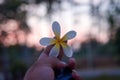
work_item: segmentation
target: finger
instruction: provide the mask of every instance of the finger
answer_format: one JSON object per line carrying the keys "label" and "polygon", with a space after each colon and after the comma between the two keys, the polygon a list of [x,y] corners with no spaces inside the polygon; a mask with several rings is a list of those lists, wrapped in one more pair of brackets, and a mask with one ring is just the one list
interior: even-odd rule
{"label": "finger", "polygon": [[59,61],[57,65],[57,67],[58,69],[63,68],[64,68],[68,65],[64,62],[62,61]]}
{"label": "finger", "polygon": [[[52,68],[59,66],[57,65],[60,64],[61,61],[57,58],[55,57],[50,57],[52,56],[48,57],[47,61],[48,59],[47,63],[48,61],[48,64],[50,64]],[[62,65],[62,64],[61,63],[61,65]]]}
{"label": "finger", "polygon": [[49,45],[51,46],[47,46],[41,54],[38,59],[38,60],[41,59],[48,57],[50,51],[53,46],[54,45]]}
{"label": "finger", "polygon": [[53,68],[57,66],[57,65],[60,61],[58,58],[49,56],[48,58],[48,55],[47,55],[43,53],[42,53],[36,62],[38,64],[44,66],[48,66]]}
{"label": "finger", "polygon": [[46,62],[49,62],[50,66],[50,67],[55,68],[59,68],[57,69],[64,68],[68,65],[68,64],[62,61],[55,57],[48,57],[48,61]]}
{"label": "finger", "polygon": [[50,51],[53,46],[54,45],[49,45],[51,46],[47,46],[43,52],[44,53],[47,55],[49,55]]}
{"label": "finger", "polygon": [[75,80],[81,80],[80,76],[79,75],[77,72],[78,71],[73,70],[72,75]]}
{"label": "finger", "polygon": [[[45,55],[49,56],[50,51],[54,45],[50,45],[49,47],[48,45],[41,55],[42,57],[45,53]],[[56,57],[60,60],[62,60],[63,55],[63,51],[61,46],[60,49],[60,51],[58,57]]]}
{"label": "finger", "polygon": [[68,65],[71,69],[75,69],[75,66],[76,62],[74,58],[70,58],[68,64]]}
{"label": "finger", "polygon": [[50,51],[52,47],[52,45],[48,46],[43,50],[43,51],[39,57],[38,60],[42,58],[42,59],[48,57]]}

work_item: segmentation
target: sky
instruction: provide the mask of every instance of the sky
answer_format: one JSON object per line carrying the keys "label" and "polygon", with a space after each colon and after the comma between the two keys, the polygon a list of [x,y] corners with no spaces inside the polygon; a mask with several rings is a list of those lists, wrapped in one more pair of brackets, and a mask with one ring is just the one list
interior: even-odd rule
{"label": "sky", "polygon": [[[74,48],[78,48],[82,42],[86,41],[89,37],[88,38],[89,34],[93,37],[94,37],[98,40],[103,43],[106,43],[108,40],[108,24],[103,21],[105,21],[104,19],[99,22],[102,23],[103,23],[101,28],[99,28],[99,25],[94,25],[95,18],[89,14],[90,12],[90,4],[89,6],[90,0],[71,0],[73,3],[70,2],[70,0],[62,0],[62,3],[60,4],[61,10],[59,7],[57,3],[54,3],[52,7],[53,7],[53,11],[54,10],[50,16],[50,20],[46,17],[47,11],[47,5],[46,3],[36,4],[38,5],[34,4],[26,5],[22,6],[22,9],[27,11],[27,13],[26,22],[31,29],[32,30],[32,34],[31,34],[33,38],[28,41],[33,42],[35,43],[33,44],[39,44],[39,42],[40,38],[45,37],[52,37],[54,36],[52,32],[51,27],[53,21],[58,21],[60,23],[62,30],[62,36],[67,32],[70,30],[75,30],[77,32],[77,36],[73,39],[69,41],[69,45],[72,45],[78,46]],[[102,0],[93,0],[93,3],[95,6],[99,4]],[[107,0],[106,1],[103,5],[103,9],[102,7],[101,11],[103,14],[105,10],[107,6],[108,5],[104,6],[106,3],[107,5]],[[76,4],[77,2],[77,5],[73,5]],[[79,5],[82,4],[84,5]]]}
{"label": "sky", "polygon": [[[77,36],[73,39],[69,41],[68,40],[68,44],[72,46],[75,49],[80,48],[81,43],[85,42],[86,41],[90,38],[94,38],[98,41],[102,43],[107,43],[107,42],[109,39],[109,35],[108,28],[109,30],[109,25],[104,17],[108,14],[106,14],[107,7],[108,9],[109,0],[61,0],[61,4],[59,6],[58,3],[54,2],[52,6],[53,11],[52,11],[51,15],[47,16],[47,4],[43,2],[39,4],[32,3],[28,4],[23,4],[20,6],[20,10],[23,11],[27,11],[26,17],[25,20],[27,24],[31,31],[26,37],[26,34],[18,28],[19,24],[19,22],[17,22],[14,20],[8,20],[6,24],[1,24],[2,27],[1,28],[8,32],[10,34],[3,42],[7,47],[9,44],[14,45],[18,42],[15,40],[15,36],[17,35],[19,45],[20,44],[25,44],[29,47],[31,47],[35,46],[38,50],[41,49],[42,46],[39,44],[39,40],[43,37],[54,37],[54,35],[52,31],[52,24],[54,21],[58,21],[59,22],[61,26],[62,36],[66,33],[71,30],[75,30],[77,32]],[[93,4],[95,8],[96,7],[101,4],[102,2],[102,4],[99,9],[99,13],[100,19],[97,19],[96,16],[92,16],[91,11],[91,6],[89,5]],[[4,0],[0,0],[0,4],[4,2]],[[14,31],[17,30],[15,35],[12,31]],[[30,2],[34,2],[34,0],[30,0]],[[4,27],[7,26],[9,27]]]}

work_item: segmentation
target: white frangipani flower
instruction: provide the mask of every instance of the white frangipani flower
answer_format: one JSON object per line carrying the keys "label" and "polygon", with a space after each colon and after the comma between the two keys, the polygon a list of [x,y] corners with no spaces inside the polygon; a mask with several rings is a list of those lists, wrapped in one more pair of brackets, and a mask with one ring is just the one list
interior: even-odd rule
{"label": "white frangipani flower", "polygon": [[62,47],[64,54],[68,57],[72,57],[73,52],[71,47],[67,45],[66,41],[71,39],[75,37],[76,36],[76,32],[74,31],[70,31],[65,34],[61,39],[60,37],[61,29],[60,28],[60,24],[59,23],[55,21],[54,23],[53,21],[52,28],[52,29],[55,35],[55,38],[51,38],[45,37],[40,40],[40,44],[44,46],[53,45],[54,45],[51,50],[49,54],[49,56],[52,56],[57,57],[58,56],[60,51],[60,47]]}

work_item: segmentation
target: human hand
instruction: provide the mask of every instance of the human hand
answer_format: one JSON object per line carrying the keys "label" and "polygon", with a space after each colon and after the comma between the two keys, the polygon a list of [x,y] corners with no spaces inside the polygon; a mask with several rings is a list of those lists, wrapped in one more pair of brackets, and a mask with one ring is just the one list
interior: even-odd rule
{"label": "human hand", "polygon": [[[49,52],[50,52],[51,46],[50,46],[46,48],[42,54],[41,52],[41,54],[37,61],[30,67],[25,75],[24,80],[54,80],[55,76],[54,69],[55,68],[61,69],[66,67],[67,66],[71,68],[72,70],[72,77],[76,80],[80,80],[80,77],[79,76],[74,69],[75,67],[75,59],[74,58],[70,58],[68,62],[68,64],[67,64],[64,62],[60,60],[62,56],[60,54],[59,59],[55,57],[48,56]],[[59,53],[62,54],[62,51]]]}

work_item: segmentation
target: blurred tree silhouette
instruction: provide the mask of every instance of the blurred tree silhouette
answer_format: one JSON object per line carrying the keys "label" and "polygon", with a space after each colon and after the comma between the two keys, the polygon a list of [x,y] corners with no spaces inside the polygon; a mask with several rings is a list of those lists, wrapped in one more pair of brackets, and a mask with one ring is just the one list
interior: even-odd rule
{"label": "blurred tree silhouette", "polygon": [[[79,59],[78,61],[80,61],[81,58],[81,60],[87,56],[88,62],[87,60],[88,64],[88,67],[93,67],[94,65],[93,63],[94,59],[101,57],[108,57],[117,59],[119,65],[120,63],[120,1],[118,0],[109,0],[108,3],[107,10],[106,8],[104,15],[101,10],[101,9],[103,5],[106,1],[100,0],[102,1],[98,4],[96,6],[93,2],[93,0],[90,0],[90,4],[89,4],[91,8],[90,11],[91,16],[94,18],[95,18],[95,20],[93,24],[94,25],[99,25],[99,29],[101,32],[101,24],[104,24],[100,22],[102,21],[100,20],[104,20],[108,23],[109,27],[109,40],[106,44],[102,44],[97,41],[95,40],[97,39],[92,38],[92,35],[89,39],[89,41],[81,44],[81,47],[75,56],[78,60]],[[97,45],[94,45],[95,44]]]}
{"label": "blurred tree silhouette", "polygon": [[13,19],[19,22],[20,23],[20,27],[19,25],[20,29],[21,29],[25,31],[26,33],[26,31],[29,32],[29,29],[25,22],[26,11],[25,13],[25,11],[21,11],[20,8],[21,5],[23,4],[27,4],[27,2],[23,0],[4,0],[6,1],[2,4],[0,4],[0,23],[3,23],[10,19]]}
{"label": "blurred tree silhouette", "polygon": [[[92,16],[96,17],[97,21],[96,19],[98,25],[102,24],[104,23],[100,23],[100,20],[105,19],[106,19],[107,22],[109,26],[109,38],[110,38],[108,43],[104,45],[106,47],[102,47],[102,49],[105,48],[104,51],[106,51],[106,50],[110,52],[109,53],[113,54],[113,55],[117,53],[118,54],[120,54],[119,50],[120,42],[119,35],[120,37],[119,33],[120,34],[119,30],[120,26],[120,1],[118,0],[109,0],[108,2],[108,6],[106,10],[106,13],[102,14],[100,13],[101,11],[100,12],[102,5],[102,3],[103,5],[105,1],[100,0],[102,1],[97,5],[94,5],[92,1],[94,0],[91,0],[91,12]],[[117,52],[116,49],[116,48],[118,48]],[[108,52],[104,52],[106,53]]]}
{"label": "blurred tree silhouette", "polygon": [[117,47],[117,52],[119,55],[117,56],[120,56],[120,28],[118,28],[118,29],[115,36],[115,44]]}
{"label": "blurred tree silhouette", "polygon": [[17,19],[19,15],[18,11],[19,13],[19,10],[18,10],[20,6],[23,2],[24,1],[18,0],[7,0],[2,4],[0,6],[0,15],[6,17],[4,18],[12,19],[10,18],[15,19]]}
{"label": "blurred tree silhouette", "polygon": [[[109,25],[110,25],[110,42],[111,42],[113,47],[117,48],[117,49],[116,53],[120,55],[120,49],[119,51],[120,43],[120,37],[119,39],[120,35],[120,29],[119,31],[120,27],[120,8],[119,4],[120,6],[120,1],[110,0],[110,2],[108,12],[108,17],[107,17]],[[115,53],[114,52],[114,54],[115,54]]]}
{"label": "blurred tree silhouette", "polygon": [[53,10],[53,7],[52,6],[55,2],[59,4],[61,3],[61,0],[36,0],[37,5],[39,3],[45,2],[46,4],[47,2],[47,12],[48,14],[52,14]]}

